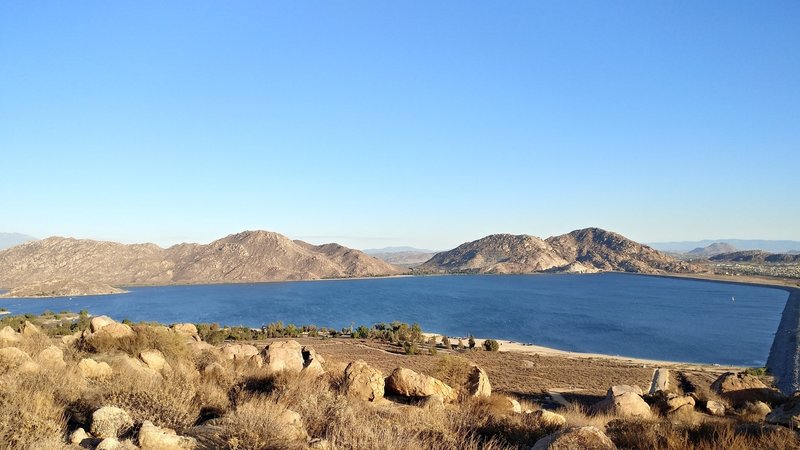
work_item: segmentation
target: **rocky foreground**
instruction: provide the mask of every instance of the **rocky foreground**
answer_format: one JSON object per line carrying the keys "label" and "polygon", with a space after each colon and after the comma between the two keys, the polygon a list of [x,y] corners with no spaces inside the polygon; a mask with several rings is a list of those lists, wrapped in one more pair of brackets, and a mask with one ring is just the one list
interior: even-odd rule
{"label": "rocky foreground", "polygon": [[673,379],[669,372],[657,372],[649,391],[635,385],[612,385],[601,400],[588,403],[533,402],[518,392],[496,392],[486,369],[458,356],[455,346],[444,350],[445,356],[429,355],[438,360],[436,372],[427,373],[400,366],[384,371],[358,358],[341,364],[294,339],[274,339],[264,343],[225,342],[216,346],[202,340],[201,335],[212,336],[191,323],[166,326],[122,324],[106,317],[80,317],[72,334],[53,339],[31,321],[4,319],[4,323],[19,323],[0,328],[0,448],[189,449],[281,449],[444,448],[448,449],[681,448],[799,448],[795,428],[800,422],[800,397],[785,397],[754,374],[726,372],[708,384],[694,379]]}

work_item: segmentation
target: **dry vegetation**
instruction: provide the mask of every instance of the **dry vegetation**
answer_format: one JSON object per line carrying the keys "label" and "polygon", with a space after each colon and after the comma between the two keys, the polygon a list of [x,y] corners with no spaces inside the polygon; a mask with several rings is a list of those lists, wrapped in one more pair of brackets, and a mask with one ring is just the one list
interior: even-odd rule
{"label": "dry vegetation", "polygon": [[[115,406],[128,411],[136,426],[121,438],[137,446],[137,429],[145,420],[197,439],[198,448],[216,448],[237,450],[325,448],[343,449],[528,449],[538,440],[562,428],[542,424],[535,415],[510,412],[504,405],[505,395],[516,395],[524,409],[535,410],[541,406],[525,396],[524,385],[503,386],[520,380],[497,377],[506,359],[518,356],[469,351],[461,355],[413,356],[386,353],[384,348],[367,349],[355,341],[337,343],[353,354],[332,351],[332,340],[309,339],[328,360],[324,376],[285,372],[269,373],[248,360],[229,360],[214,348],[193,347],[186,336],[161,326],[133,325],[133,336],[117,338],[106,336],[66,344],[43,333],[32,333],[15,342],[1,342],[0,347],[18,347],[37,363],[39,370],[28,370],[13,364],[0,365],[0,449],[43,449],[82,448],[69,443],[69,434],[79,427],[90,430],[92,413],[102,406]],[[555,411],[566,417],[566,427],[592,425],[604,430],[620,449],[751,449],[755,448],[800,449],[794,430],[748,421],[747,417],[706,418],[690,425],[660,418],[647,421],[627,420],[592,412],[577,402]],[[506,394],[480,398],[463,399],[449,406],[424,408],[412,402],[383,401],[371,403],[345,396],[342,387],[345,358],[351,356],[369,360],[373,351],[386,357],[375,364],[386,376],[389,370],[381,365],[413,366],[458,388],[469,367],[469,360],[478,360],[488,371],[493,384]],[[81,373],[76,364],[86,357],[109,364],[113,370],[111,377],[90,378]],[[168,367],[157,372],[143,366],[138,359],[142,351],[157,349],[165,356]],[[38,357],[41,351],[54,344],[62,348],[66,368],[51,368]],[[538,368],[548,368],[556,363],[539,361],[524,368],[534,377]],[[287,425],[286,416],[298,413],[299,426]]]}

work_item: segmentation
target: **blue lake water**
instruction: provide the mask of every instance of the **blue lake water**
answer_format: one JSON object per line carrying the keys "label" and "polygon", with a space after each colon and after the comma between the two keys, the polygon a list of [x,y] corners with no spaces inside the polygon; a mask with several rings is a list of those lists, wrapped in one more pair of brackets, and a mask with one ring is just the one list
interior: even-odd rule
{"label": "blue lake water", "polygon": [[419,322],[424,330],[446,333],[452,336],[474,335],[536,344],[566,350],[678,361],[760,366],[765,363],[788,293],[784,290],[724,283],[607,273],[592,275],[555,275],[441,276],[246,284],[138,287],[123,295],[46,299],[1,299],[0,306],[14,313],[40,313],[45,310],[87,310],[93,315],[105,314],[120,320],[174,322],[209,322],[257,327],[275,321],[341,328],[345,326],[395,321]]}

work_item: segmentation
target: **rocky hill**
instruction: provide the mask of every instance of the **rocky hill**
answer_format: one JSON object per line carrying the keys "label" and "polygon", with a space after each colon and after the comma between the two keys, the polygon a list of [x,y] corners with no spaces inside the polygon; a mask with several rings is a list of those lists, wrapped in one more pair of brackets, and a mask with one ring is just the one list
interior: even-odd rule
{"label": "rocky hill", "polygon": [[36,283],[18,287],[0,296],[6,298],[59,297],[64,297],[90,295],[104,295],[125,293],[126,291],[119,289],[103,283],[86,282],[81,280],[52,280],[46,282]]}
{"label": "rocky hill", "polygon": [[759,250],[751,250],[749,251],[742,251],[720,254],[713,256],[709,259],[716,262],[733,262],[756,263],[800,263],[800,255],[783,253],[771,253]]}
{"label": "rocky hill", "polygon": [[736,252],[737,248],[730,244],[723,242],[717,242],[704,247],[699,247],[690,251],[685,255],[691,258],[706,258],[720,254]]}
{"label": "rocky hill", "polygon": [[506,273],[569,272],[623,271],[639,273],[688,272],[693,270],[690,265],[678,261],[651,248],[630,240],[618,234],[595,228],[588,228],[543,240],[535,236],[502,234],[489,236],[479,240],[466,243],[453,250],[439,253],[418,268],[418,272]]}
{"label": "rocky hill", "polygon": [[217,240],[209,244],[181,244],[165,249],[153,244],[129,244],[55,237],[28,243],[0,252],[0,287],[14,287],[57,279],[79,279],[112,285],[190,283],[251,282],[392,275],[402,273],[401,269],[358,251],[334,244],[316,246],[300,241],[294,241],[280,234],[266,231],[246,231]]}

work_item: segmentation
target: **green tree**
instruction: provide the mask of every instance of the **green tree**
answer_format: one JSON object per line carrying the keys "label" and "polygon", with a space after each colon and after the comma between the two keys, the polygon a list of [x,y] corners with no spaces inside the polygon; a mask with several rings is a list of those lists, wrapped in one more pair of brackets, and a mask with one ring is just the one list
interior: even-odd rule
{"label": "green tree", "polygon": [[476,345],[475,341],[474,336],[470,334],[468,340],[468,345],[470,349],[474,349],[475,345]]}
{"label": "green tree", "polygon": [[483,346],[486,351],[498,351],[499,349],[499,344],[496,340],[492,339],[487,339],[483,342]]}

